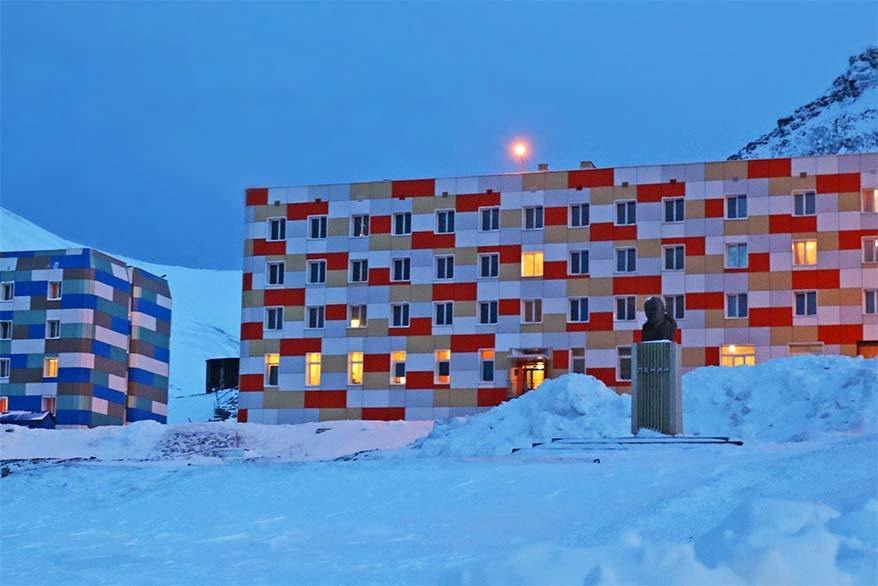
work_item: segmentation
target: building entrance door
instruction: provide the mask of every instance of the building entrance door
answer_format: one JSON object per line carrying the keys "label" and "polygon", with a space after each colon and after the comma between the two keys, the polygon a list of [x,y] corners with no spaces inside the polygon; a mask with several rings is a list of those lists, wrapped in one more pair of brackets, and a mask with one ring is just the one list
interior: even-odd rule
{"label": "building entrance door", "polygon": [[866,358],[871,358],[878,357],[878,341],[861,341],[857,343],[857,354]]}
{"label": "building entrance door", "polygon": [[530,390],[537,388],[543,381],[546,375],[546,361],[542,358],[530,360],[524,360],[513,365],[510,369],[509,381],[510,381],[509,393],[510,397],[516,397]]}

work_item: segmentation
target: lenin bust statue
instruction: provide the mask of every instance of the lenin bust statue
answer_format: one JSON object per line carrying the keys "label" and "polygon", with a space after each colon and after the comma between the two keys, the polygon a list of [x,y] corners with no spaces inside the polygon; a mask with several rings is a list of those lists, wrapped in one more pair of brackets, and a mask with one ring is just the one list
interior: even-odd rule
{"label": "lenin bust statue", "polygon": [[646,323],[642,326],[642,339],[644,342],[649,341],[666,340],[673,341],[677,326],[674,318],[667,313],[662,300],[656,297],[651,297],[644,303],[644,308],[647,319]]}

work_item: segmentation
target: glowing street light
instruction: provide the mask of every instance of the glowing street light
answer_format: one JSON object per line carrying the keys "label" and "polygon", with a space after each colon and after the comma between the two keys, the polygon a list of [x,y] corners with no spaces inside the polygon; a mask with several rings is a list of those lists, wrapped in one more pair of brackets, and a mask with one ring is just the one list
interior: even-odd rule
{"label": "glowing street light", "polygon": [[521,141],[516,141],[512,147],[512,151],[515,156],[519,159],[522,171],[526,170],[525,169],[525,158],[528,152],[528,148],[526,144]]}

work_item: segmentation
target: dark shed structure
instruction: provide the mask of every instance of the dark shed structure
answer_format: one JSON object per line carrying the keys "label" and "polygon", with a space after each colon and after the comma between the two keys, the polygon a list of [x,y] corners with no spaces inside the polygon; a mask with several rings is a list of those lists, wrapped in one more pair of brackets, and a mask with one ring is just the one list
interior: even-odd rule
{"label": "dark shed structure", "polygon": [[220,358],[208,359],[206,362],[206,392],[208,393],[223,389],[238,388],[239,366],[239,358],[235,357],[233,358]]}
{"label": "dark shed structure", "polygon": [[17,425],[29,428],[52,429],[56,428],[56,421],[54,416],[51,412],[45,411],[34,412],[26,411],[11,411],[0,414],[0,424],[6,424]]}

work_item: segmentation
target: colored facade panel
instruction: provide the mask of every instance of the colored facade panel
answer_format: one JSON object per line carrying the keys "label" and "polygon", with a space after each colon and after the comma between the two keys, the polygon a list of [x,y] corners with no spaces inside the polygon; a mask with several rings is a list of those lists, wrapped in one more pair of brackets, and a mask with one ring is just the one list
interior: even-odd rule
{"label": "colored facade panel", "polygon": [[328,419],[434,419],[480,412],[539,383],[544,377],[579,371],[594,375],[621,393],[629,390],[630,345],[639,340],[645,299],[661,295],[677,317],[684,370],[706,365],[737,365],[805,352],[857,355],[863,342],[878,341],[878,248],[878,203],[878,154],[866,154],[580,170],[247,190],[246,200],[239,421],[290,423]]}
{"label": "colored facade panel", "polygon": [[59,426],[83,426],[117,425],[148,419],[164,423],[167,419],[171,299],[167,281],[98,251],[88,248],[44,251],[0,252],[0,330],[11,324],[0,340],[0,377],[0,398],[5,398],[8,410],[53,411]]}

